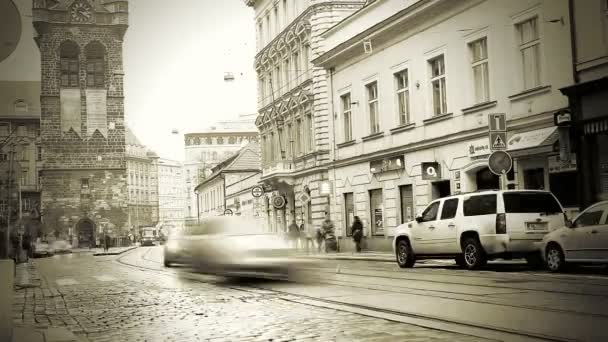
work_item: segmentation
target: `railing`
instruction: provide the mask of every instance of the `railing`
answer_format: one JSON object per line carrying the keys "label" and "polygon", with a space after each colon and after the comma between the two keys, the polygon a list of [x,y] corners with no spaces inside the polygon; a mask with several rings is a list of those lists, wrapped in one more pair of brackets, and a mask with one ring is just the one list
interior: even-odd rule
{"label": "railing", "polygon": [[262,170],[263,176],[267,176],[276,173],[289,173],[295,171],[295,164],[290,160],[282,160],[280,161],[276,161],[271,163],[271,164],[264,166]]}

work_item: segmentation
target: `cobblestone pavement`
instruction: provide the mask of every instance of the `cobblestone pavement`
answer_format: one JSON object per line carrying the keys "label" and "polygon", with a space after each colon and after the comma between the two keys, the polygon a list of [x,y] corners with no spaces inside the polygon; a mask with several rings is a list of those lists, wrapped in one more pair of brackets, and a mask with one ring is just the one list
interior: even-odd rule
{"label": "cobblestone pavement", "polygon": [[486,341],[478,338],[344,312],[299,304],[284,299],[281,295],[267,291],[248,291],[220,283],[204,283],[180,278],[176,273],[163,274],[137,269],[115,263],[116,257],[94,257],[85,254],[57,256],[52,258],[35,260],[33,266],[18,268],[17,280],[32,285],[16,289],[14,305],[14,322],[19,326],[42,328],[57,326],[66,327],[85,341],[330,341]]}

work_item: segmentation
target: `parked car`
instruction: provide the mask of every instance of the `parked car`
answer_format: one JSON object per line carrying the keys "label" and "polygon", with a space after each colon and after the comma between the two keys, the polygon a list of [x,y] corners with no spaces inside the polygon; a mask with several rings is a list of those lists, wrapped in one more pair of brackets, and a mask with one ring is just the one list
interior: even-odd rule
{"label": "parked car", "polygon": [[543,238],[542,245],[542,254],[549,270],[553,272],[558,272],[563,270],[569,263],[586,264],[608,264],[608,201],[602,201],[592,205],[576,216],[572,222],[567,221],[565,226],[548,234]]}
{"label": "parked car", "polygon": [[469,269],[476,269],[485,265],[487,261],[497,258],[525,258],[531,264],[537,267],[542,265],[542,258],[539,253],[541,241],[546,234],[563,226],[566,221],[566,216],[560,203],[551,192],[527,190],[493,190],[456,195],[443,198],[431,202],[416,220],[398,226],[393,241],[393,249],[400,267],[412,267],[417,259],[454,258],[458,264]]}
{"label": "parked car", "polygon": [[54,254],[57,254],[72,253],[72,245],[66,241],[64,240],[57,240],[51,244],[49,248],[51,249]]}
{"label": "parked car", "polygon": [[46,242],[38,241],[34,243],[34,247],[33,256],[36,257],[41,257],[50,256],[54,255],[52,247]]}

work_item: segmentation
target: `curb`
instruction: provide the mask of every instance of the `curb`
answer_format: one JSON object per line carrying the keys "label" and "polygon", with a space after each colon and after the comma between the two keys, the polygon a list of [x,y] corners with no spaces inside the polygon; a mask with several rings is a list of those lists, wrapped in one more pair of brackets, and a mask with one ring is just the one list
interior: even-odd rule
{"label": "curb", "polygon": [[120,255],[127,252],[135,249],[139,247],[138,246],[134,246],[118,252],[96,253],[94,253],[93,256],[109,256]]}

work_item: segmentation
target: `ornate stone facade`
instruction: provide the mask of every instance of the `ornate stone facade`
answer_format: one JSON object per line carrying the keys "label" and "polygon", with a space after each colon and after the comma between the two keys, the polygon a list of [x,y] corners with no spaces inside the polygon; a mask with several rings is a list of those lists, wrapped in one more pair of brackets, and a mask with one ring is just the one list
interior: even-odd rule
{"label": "ornate stone facade", "polygon": [[41,139],[44,147],[41,174],[42,193],[41,198],[44,224],[56,226],[62,236],[72,235],[80,245],[93,245],[99,232],[104,229],[117,236],[125,234],[128,227],[127,200],[122,52],[123,39],[128,23],[128,1],[84,0],[35,0],[33,8],[33,22],[38,35],[35,39],[39,47],[41,58]]}

